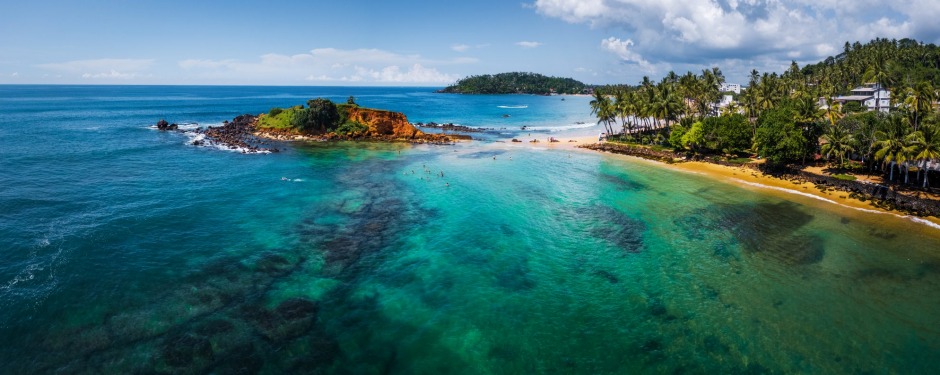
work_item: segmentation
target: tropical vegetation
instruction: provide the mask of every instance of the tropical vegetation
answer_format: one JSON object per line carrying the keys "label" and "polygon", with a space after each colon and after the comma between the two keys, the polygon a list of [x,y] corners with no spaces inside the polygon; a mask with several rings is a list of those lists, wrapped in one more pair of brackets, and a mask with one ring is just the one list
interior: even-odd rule
{"label": "tropical vegetation", "polygon": [[437,92],[446,93],[479,94],[539,94],[543,95],[555,93],[560,94],[581,94],[587,87],[584,83],[570,78],[550,77],[535,73],[514,72],[491,75],[480,75],[467,77],[459,80],[454,84]]}
{"label": "tropical vegetation", "polygon": [[[750,71],[746,88],[738,94],[720,91],[725,79],[719,68],[681,75],[670,72],[656,82],[645,76],[638,85],[612,85],[597,88],[590,103],[592,112],[604,126],[611,141],[670,147],[693,154],[725,155],[728,160],[738,160],[746,156],[765,159],[769,164],[802,166],[811,163],[824,163],[839,172],[882,172],[890,182],[928,187],[931,179],[930,163],[940,160],[940,115],[937,110],[940,82],[940,48],[908,39],[898,40],[876,39],[868,43],[846,43],[841,54],[801,68],[795,61],[783,73]],[[877,84],[892,92],[890,108],[866,108],[855,102],[841,104],[833,99],[863,84]],[[733,99],[718,106],[724,95],[730,95]]]}
{"label": "tropical vegetation", "polygon": [[355,136],[363,134],[369,130],[367,125],[348,120],[348,109],[357,106],[351,96],[345,104],[337,104],[328,99],[320,98],[308,100],[306,109],[303,105],[286,108],[273,108],[266,114],[259,116],[257,124],[258,128],[318,134],[323,134],[331,132],[341,135]]}

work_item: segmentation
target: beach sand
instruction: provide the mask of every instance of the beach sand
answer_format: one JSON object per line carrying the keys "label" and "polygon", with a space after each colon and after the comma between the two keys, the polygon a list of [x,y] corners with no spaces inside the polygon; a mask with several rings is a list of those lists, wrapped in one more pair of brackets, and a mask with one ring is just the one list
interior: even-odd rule
{"label": "beach sand", "polygon": [[[702,162],[687,162],[668,164],[627,155],[603,153],[610,156],[645,163],[686,173],[702,175],[723,183],[733,184],[749,189],[759,189],[766,193],[787,199],[797,199],[804,203],[819,206],[832,205],[850,210],[884,213],[908,220],[908,215],[900,212],[886,210],[854,198],[850,198],[848,192],[833,190],[824,191],[811,182],[796,182],[779,178],[745,167],[734,167]],[[586,135],[582,134],[556,136],[557,142],[550,142],[547,136],[527,136],[516,138],[522,142],[507,142],[499,147],[552,149],[561,150],[574,150],[584,152],[598,152],[577,146],[597,143],[597,135]],[[940,218],[932,217],[915,218],[915,221],[922,221],[933,228],[940,229]],[[874,183],[881,182],[877,176],[868,177]],[[539,142],[530,142],[535,138]]]}
{"label": "beach sand", "polygon": [[[749,189],[757,189],[769,194],[787,199],[797,199],[802,203],[820,207],[825,209],[827,205],[853,210],[887,214],[908,220],[912,219],[935,229],[940,229],[940,218],[932,217],[911,217],[901,212],[891,211],[876,207],[867,202],[850,197],[848,192],[833,190],[824,191],[811,182],[796,182],[771,176],[755,170],[743,167],[734,167],[702,162],[685,162],[673,164],[667,164],[627,155],[613,154],[607,154],[682,172],[702,175],[723,183],[733,184]],[[587,144],[596,141],[596,137],[592,139],[581,140],[578,144]],[[596,152],[588,149],[577,149],[589,152]]]}
{"label": "beach sand", "polygon": [[[597,142],[597,136],[582,136],[554,137],[559,142],[550,142],[548,137],[542,137],[528,136],[526,137],[517,138],[521,142],[513,142],[509,144],[521,147],[544,147],[552,149],[574,149],[580,145],[595,143]],[[530,142],[533,140],[538,140],[538,142]]]}

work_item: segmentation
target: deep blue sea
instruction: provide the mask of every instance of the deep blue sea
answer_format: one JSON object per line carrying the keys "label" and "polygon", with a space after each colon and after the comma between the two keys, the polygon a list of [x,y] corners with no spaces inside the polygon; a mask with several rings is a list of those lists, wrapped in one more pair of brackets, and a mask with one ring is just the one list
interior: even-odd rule
{"label": "deep blue sea", "polygon": [[[509,142],[510,137],[537,138],[598,134],[586,97],[436,95],[433,88],[116,86],[0,86],[0,373],[244,373],[465,374],[570,373],[934,373],[940,364],[940,230],[908,218],[853,209],[799,195],[724,182],[627,157]],[[244,113],[257,114],[323,97],[342,102],[350,95],[362,106],[404,112],[412,122],[452,123],[498,130],[474,134],[479,140],[444,146],[373,143],[283,144],[279,154],[250,154],[190,145],[186,134],[153,130],[156,120],[212,126]]]}

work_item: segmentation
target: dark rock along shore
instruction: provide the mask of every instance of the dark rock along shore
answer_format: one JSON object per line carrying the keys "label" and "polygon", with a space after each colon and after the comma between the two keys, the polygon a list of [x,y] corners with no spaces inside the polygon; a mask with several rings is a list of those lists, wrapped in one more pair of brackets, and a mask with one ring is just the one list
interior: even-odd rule
{"label": "dark rock along shore", "polygon": [[[231,149],[242,149],[242,153],[256,153],[279,152],[279,148],[273,148],[263,147],[263,145],[268,145],[270,141],[259,138],[253,135],[254,129],[254,123],[258,117],[248,114],[235,117],[232,121],[224,121],[222,126],[203,128],[198,128],[192,131],[196,133],[205,135],[205,140],[196,140],[191,143],[196,146],[211,145],[222,145]],[[177,123],[168,123],[166,120],[162,119],[156,123],[156,128],[161,131],[168,131],[187,132],[180,129]]]}

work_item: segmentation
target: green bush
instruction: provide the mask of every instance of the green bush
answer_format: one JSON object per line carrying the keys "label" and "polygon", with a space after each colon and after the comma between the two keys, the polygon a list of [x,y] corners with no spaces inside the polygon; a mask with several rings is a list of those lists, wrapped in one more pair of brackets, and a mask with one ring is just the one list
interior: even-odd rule
{"label": "green bush", "polygon": [[857,178],[855,176],[846,174],[835,174],[831,176],[839,180],[846,181],[855,181]]}
{"label": "green bush", "polygon": [[749,158],[729,158],[731,159],[727,159],[728,163],[740,165],[746,164],[751,162],[753,160]]}
{"label": "green bush", "polygon": [[268,114],[270,116],[276,116],[284,111],[283,110],[282,108],[275,107],[270,110]]}
{"label": "green bush", "polygon": [[677,124],[672,126],[670,134],[668,139],[670,144],[677,149],[681,149],[684,147],[681,140],[688,130],[688,128],[679,124]]}
{"label": "green bush", "polygon": [[340,116],[336,105],[332,101],[322,98],[308,100],[306,110],[301,110],[296,114],[292,120],[292,125],[297,128],[305,131],[326,132],[334,129],[339,122]]}
{"label": "green bush", "polygon": [[267,114],[260,116],[258,120],[258,127],[264,129],[292,130],[296,128],[292,125],[293,119],[297,113],[304,110],[293,107],[286,109],[281,109],[278,111],[273,110]]}
{"label": "green bush", "polygon": [[368,125],[362,124],[357,122],[347,121],[335,129],[334,133],[341,135],[351,136],[355,136],[364,135],[369,129]]}

